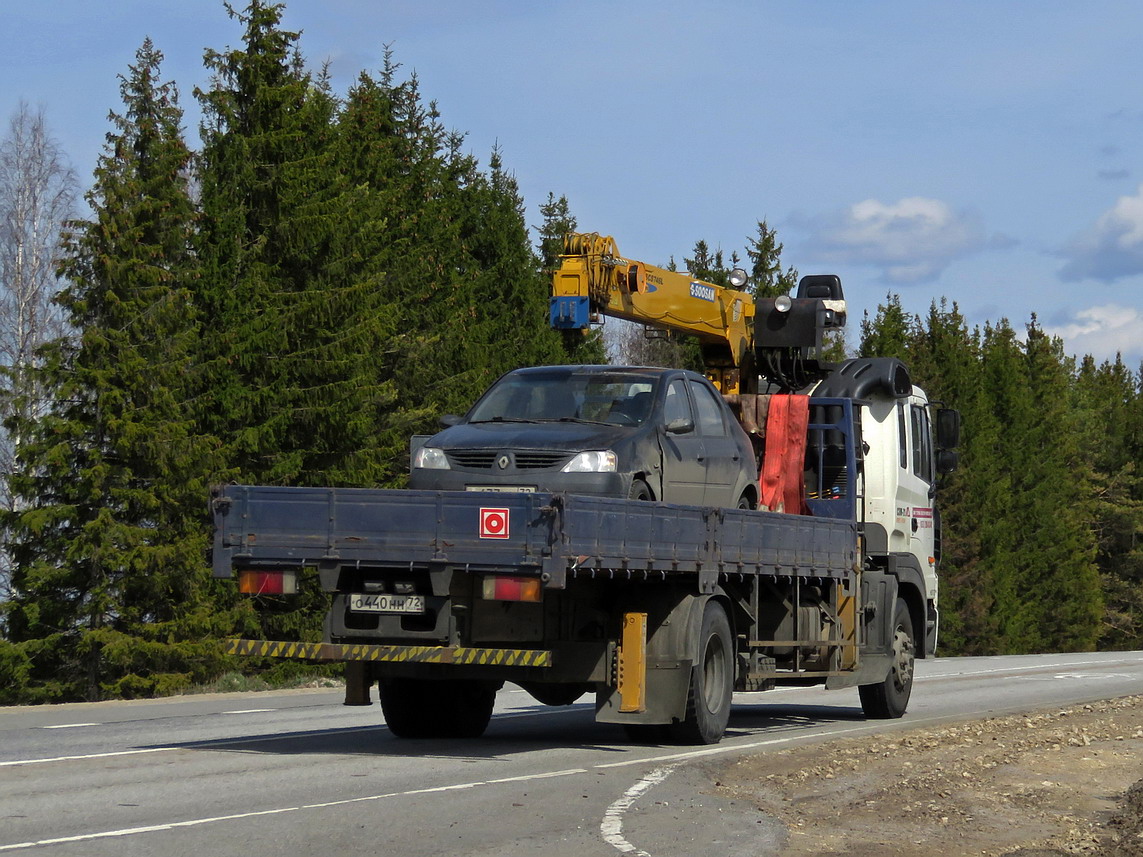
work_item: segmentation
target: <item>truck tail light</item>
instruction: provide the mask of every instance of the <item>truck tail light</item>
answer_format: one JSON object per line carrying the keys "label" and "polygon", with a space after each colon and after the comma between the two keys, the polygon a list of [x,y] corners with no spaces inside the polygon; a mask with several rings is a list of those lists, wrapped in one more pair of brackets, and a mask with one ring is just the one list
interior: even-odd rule
{"label": "truck tail light", "polygon": [[238,573],[238,584],[239,592],[243,594],[256,595],[272,594],[277,595],[291,595],[297,593],[297,580],[298,574],[296,569],[279,570],[241,569]]}
{"label": "truck tail light", "polygon": [[486,600],[517,601],[537,602],[541,601],[541,583],[538,578],[524,577],[497,576],[484,578],[482,586],[482,597]]}

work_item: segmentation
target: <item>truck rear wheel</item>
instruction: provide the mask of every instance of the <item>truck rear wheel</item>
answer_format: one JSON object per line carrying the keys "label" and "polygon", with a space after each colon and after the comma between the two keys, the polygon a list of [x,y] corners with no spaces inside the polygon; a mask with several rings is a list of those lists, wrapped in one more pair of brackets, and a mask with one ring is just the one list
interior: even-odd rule
{"label": "truck rear wheel", "polygon": [[482,735],[490,720],[498,684],[480,681],[450,680],[440,681],[400,678],[382,680],[379,684],[379,694],[384,719],[393,735],[403,738],[475,738]]}
{"label": "truck rear wheel", "polygon": [[695,744],[714,744],[720,741],[728,723],[734,680],[734,646],[729,621],[721,603],[711,598],[705,604],[695,653],[684,720],[672,727],[673,736],[681,742]]}
{"label": "truck rear wheel", "polygon": [[893,719],[901,717],[905,713],[912,689],[915,657],[915,646],[912,622],[908,608],[904,600],[898,599],[894,613],[894,627],[892,643],[892,664],[889,673],[881,683],[859,686],[859,694],[863,711],[868,719]]}

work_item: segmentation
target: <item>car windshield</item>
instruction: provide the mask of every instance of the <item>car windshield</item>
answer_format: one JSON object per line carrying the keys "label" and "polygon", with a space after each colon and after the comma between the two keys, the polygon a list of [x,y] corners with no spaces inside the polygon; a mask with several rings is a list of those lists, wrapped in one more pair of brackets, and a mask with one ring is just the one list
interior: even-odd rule
{"label": "car windshield", "polygon": [[516,421],[535,422],[560,421],[576,421],[625,426],[639,426],[649,417],[653,400],[654,380],[640,375],[601,372],[584,373],[564,372],[512,374],[503,378],[486,393],[469,414],[468,422]]}

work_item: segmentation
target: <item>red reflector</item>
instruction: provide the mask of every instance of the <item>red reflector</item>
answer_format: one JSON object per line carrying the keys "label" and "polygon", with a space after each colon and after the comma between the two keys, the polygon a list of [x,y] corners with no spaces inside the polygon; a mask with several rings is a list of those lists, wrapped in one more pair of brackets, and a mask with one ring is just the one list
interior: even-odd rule
{"label": "red reflector", "polygon": [[238,572],[238,587],[240,593],[253,595],[270,594],[297,594],[297,570],[287,570],[283,571],[275,570],[257,570],[245,569]]}
{"label": "red reflector", "polygon": [[485,600],[520,601],[537,602],[541,601],[541,584],[539,578],[515,577],[497,577],[485,577],[482,586],[482,595]]}

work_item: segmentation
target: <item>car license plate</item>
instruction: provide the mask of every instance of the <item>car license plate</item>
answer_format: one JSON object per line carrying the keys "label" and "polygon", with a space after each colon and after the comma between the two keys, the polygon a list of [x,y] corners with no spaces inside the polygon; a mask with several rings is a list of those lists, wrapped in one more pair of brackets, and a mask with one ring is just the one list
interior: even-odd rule
{"label": "car license plate", "polygon": [[421,614],[425,612],[424,596],[420,595],[374,594],[350,594],[349,599],[349,610],[356,612],[413,614]]}
{"label": "car license plate", "polygon": [[520,486],[498,485],[470,485],[465,487],[467,491],[476,492],[511,493],[535,493],[537,490],[536,486]]}

